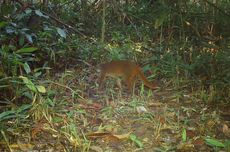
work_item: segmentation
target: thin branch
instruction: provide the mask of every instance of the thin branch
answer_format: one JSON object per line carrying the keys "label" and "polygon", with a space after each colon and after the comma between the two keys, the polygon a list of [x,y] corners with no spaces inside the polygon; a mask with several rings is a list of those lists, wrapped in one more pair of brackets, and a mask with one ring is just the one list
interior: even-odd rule
{"label": "thin branch", "polygon": [[83,33],[77,30],[73,27],[67,24],[62,21],[61,21],[53,16],[50,15],[44,12],[43,13],[48,16],[52,19],[61,24],[68,28],[81,35],[84,37],[86,37]]}

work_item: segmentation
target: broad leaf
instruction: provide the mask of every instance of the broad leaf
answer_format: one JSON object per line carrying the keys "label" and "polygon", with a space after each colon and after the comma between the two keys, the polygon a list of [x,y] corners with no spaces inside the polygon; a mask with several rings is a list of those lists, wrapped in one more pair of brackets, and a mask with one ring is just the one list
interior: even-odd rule
{"label": "broad leaf", "polygon": [[62,29],[61,28],[57,28],[57,31],[60,36],[64,38],[66,38],[66,32]]}
{"label": "broad leaf", "polygon": [[46,90],[44,86],[38,85],[40,86],[36,86],[37,90],[41,93],[46,93]]}
{"label": "broad leaf", "polygon": [[27,14],[29,14],[33,11],[30,9],[26,9],[25,12]]}
{"label": "broad leaf", "polygon": [[43,14],[40,10],[35,10],[35,14],[41,17],[48,18],[50,18],[48,16]]}
{"label": "broad leaf", "polygon": [[31,72],[31,71],[30,67],[27,63],[26,61],[23,65],[23,67],[27,74]]}
{"label": "broad leaf", "polygon": [[207,138],[205,139],[206,143],[207,144],[211,146],[222,147],[224,148],[225,146],[223,143],[218,140],[209,138]]}
{"label": "broad leaf", "polygon": [[32,35],[27,34],[25,35],[27,40],[31,43],[33,43]]}
{"label": "broad leaf", "polygon": [[37,93],[37,89],[31,80],[30,80],[26,77],[22,76],[18,77],[21,78],[27,87],[32,91],[36,93]]}
{"label": "broad leaf", "polygon": [[29,47],[27,48],[23,48],[16,51],[16,53],[30,53],[35,51],[39,48],[33,47]]}
{"label": "broad leaf", "polygon": [[41,17],[44,16],[42,12],[39,10],[35,10],[35,14]]}

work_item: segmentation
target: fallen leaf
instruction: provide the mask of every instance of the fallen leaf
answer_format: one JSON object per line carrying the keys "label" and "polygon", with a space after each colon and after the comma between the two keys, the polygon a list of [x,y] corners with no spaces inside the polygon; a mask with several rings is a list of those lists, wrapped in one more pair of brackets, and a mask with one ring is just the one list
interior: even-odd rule
{"label": "fallen leaf", "polygon": [[101,104],[97,103],[93,103],[92,106],[93,107],[96,109],[101,109],[103,106]]}
{"label": "fallen leaf", "polygon": [[45,122],[41,121],[39,122],[35,125],[34,126],[32,129],[31,134],[31,136],[33,139],[36,138],[37,133],[41,132],[43,129],[43,125],[44,127]]}
{"label": "fallen leaf", "polygon": [[104,121],[103,120],[99,118],[95,117],[93,117],[90,122],[91,125],[100,124]]}
{"label": "fallen leaf", "polygon": [[159,116],[158,119],[162,125],[163,124],[166,122],[166,118],[165,117]]}
{"label": "fallen leaf", "polygon": [[230,136],[230,131],[228,125],[224,124],[223,123],[222,131],[226,136]]}
{"label": "fallen leaf", "polygon": [[178,145],[177,146],[177,150],[180,151],[194,151],[195,148],[193,144],[187,143],[182,143]]}
{"label": "fallen leaf", "polygon": [[97,146],[90,146],[90,149],[96,152],[103,152],[103,149],[101,147]]}
{"label": "fallen leaf", "polygon": [[202,139],[195,139],[197,140],[193,141],[193,143],[195,146],[199,146],[204,144],[204,140]]}
{"label": "fallen leaf", "polygon": [[209,120],[207,124],[207,126],[209,129],[213,128],[213,127],[215,124],[216,123],[212,120]]}
{"label": "fallen leaf", "polygon": [[13,150],[18,151],[18,150],[27,151],[31,151],[33,149],[34,145],[30,144],[25,144],[20,143],[16,144],[12,144],[8,146]]}
{"label": "fallen leaf", "polygon": [[21,143],[18,139],[17,144],[20,149],[20,150],[25,151],[31,151],[33,148],[35,146],[29,143]]}
{"label": "fallen leaf", "polygon": [[154,102],[149,104],[150,108],[152,106],[162,106],[164,104],[160,102]]}
{"label": "fallen leaf", "polygon": [[87,136],[92,139],[98,138],[102,138],[104,140],[108,142],[112,141],[112,142],[121,140],[126,139],[128,139],[130,136],[131,132],[127,133],[128,134],[116,135],[111,133],[105,132],[96,132],[92,133],[89,133]]}
{"label": "fallen leaf", "polygon": [[128,133],[120,135],[112,135],[114,136],[121,140],[124,139],[128,139],[130,136],[131,132]]}
{"label": "fallen leaf", "polygon": [[111,135],[111,133],[105,132],[93,132],[95,133],[91,133],[87,134],[88,137],[94,139],[94,138],[98,138],[101,137],[102,138],[106,136]]}
{"label": "fallen leaf", "polygon": [[196,136],[197,135],[195,131],[191,130],[186,130],[187,137],[192,138]]}
{"label": "fallen leaf", "polygon": [[117,137],[111,134],[107,136],[102,137],[104,138],[102,139],[107,142],[118,142],[119,140]]}
{"label": "fallen leaf", "polygon": [[135,108],[137,109],[137,111],[139,114],[144,113],[148,112],[147,111],[145,107],[143,106],[139,106]]}
{"label": "fallen leaf", "polygon": [[177,115],[176,114],[175,112],[167,112],[166,114],[165,112],[165,117],[168,118],[173,118]]}

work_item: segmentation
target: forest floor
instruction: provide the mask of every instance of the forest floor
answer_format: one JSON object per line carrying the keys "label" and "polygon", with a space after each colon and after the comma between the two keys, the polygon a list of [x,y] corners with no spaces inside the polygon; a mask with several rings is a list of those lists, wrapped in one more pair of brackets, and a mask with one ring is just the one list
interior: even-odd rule
{"label": "forest floor", "polygon": [[[177,88],[165,83],[160,84],[159,88],[155,90],[150,90],[142,86],[139,81],[136,85],[135,95],[130,95],[125,86],[122,93],[116,86],[111,78],[107,80],[103,89],[99,91],[97,82],[98,74],[93,68],[85,68],[84,70],[80,69],[70,69],[57,74],[52,78],[54,83],[49,86],[51,90],[54,90],[54,100],[55,104],[52,109],[48,110],[46,117],[34,124],[34,122],[27,122],[30,124],[24,124],[30,131],[31,135],[25,129],[26,134],[22,134],[18,141],[20,143],[24,140],[26,136],[31,136],[30,144],[33,150],[60,151],[93,151],[97,152],[112,151],[122,152],[143,151],[147,152],[178,151],[226,151],[230,148],[225,146],[221,143],[230,138],[230,122],[228,117],[230,113],[230,107],[222,106],[217,106],[203,102],[200,96],[200,93],[195,90],[190,91],[184,86]],[[21,147],[20,149],[28,150],[28,147]],[[74,94],[72,90],[78,90]]]}

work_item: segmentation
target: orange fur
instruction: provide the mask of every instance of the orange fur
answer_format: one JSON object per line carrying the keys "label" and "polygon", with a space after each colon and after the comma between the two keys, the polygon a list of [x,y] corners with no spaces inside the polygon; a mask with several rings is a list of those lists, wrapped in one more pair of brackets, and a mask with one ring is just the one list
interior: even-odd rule
{"label": "orange fur", "polygon": [[150,83],[144,75],[140,67],[133,62],[128,60],[115,60],[117,61],[112,61],[101,65],[101,75],[99,81],[100,86],[102,86],[102,84],[106,76],[115,77],[121,77],[127,85],[127,86],[131,92],[132,91],[135,81],[136,78],[138,77],[143,81],[144,85],[152,89],[156,89],[156,85]]}

